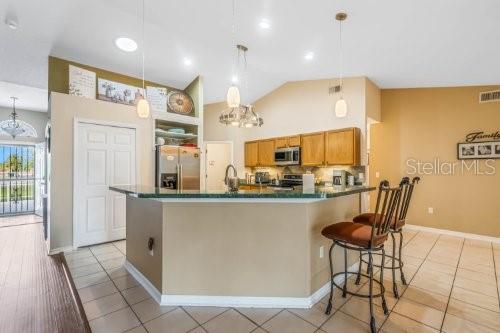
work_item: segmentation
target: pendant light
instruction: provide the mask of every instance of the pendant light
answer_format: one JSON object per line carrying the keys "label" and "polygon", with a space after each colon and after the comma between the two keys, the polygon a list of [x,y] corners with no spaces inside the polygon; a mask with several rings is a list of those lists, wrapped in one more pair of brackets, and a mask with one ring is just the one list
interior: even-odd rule
{"label": "pendant light", "polygon": [[[234,56],[232,63],[232,68],[233,74],[232,72],[233,84],[229,88],[226,96],[227,106],[230,108],[235,108],[239,106],[241,102],[240,91],[236,84],[237,78],[237,69],[235,63]],[[236,8],[235,4],[235,0],[232,0],[232,25],[231,29],[232,37],[232,44],[235,45],[235,36],[236,32],[235,23],[235,12]],[[239,61],[239,49],[237,55]]]}
{"label": "pendant light", "polygon": [[10,135],[14,139],[19,136],[28,137],[37,137],[37,133],[33,126],[23,121],[18,119],[18,116],[16,110],[16,103],[17,97],[11,97],[13,103],[12,112],[9,119],[0,122],[0,133]]}
{"label": "pendant light", "polygon": [[143,42],[142,49],[142,80],[143,96],[139,100],[137,104],[137,113],[140,118],[148,118],[150,113],[150,109],[148,101],[145,97],[146,93],[145,86],[145,0],[142,0],[142,44]]}
{"label": "pendant light", "polygon": [[337,101],[335,105],[335,115],[339,118],[346,117],[348,109],[347,104],[343,97],[343,58],[343,54],[342,31],[342,22],[346,20],[347,16],[346,12],[340,12],[336,14],[335,18],[339,23],[339,32],[340,54],[340,97]]}

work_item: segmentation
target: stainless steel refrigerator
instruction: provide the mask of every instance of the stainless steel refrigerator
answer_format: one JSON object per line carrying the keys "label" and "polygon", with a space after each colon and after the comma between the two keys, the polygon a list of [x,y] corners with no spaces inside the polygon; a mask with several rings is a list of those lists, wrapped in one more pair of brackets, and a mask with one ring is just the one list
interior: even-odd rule
{"label": "stainless steel refrigerator", "polygon": [[156,186],[164,188],[186,190],[200,190],[200,149],[198,148],[163,145],[156,147]]}

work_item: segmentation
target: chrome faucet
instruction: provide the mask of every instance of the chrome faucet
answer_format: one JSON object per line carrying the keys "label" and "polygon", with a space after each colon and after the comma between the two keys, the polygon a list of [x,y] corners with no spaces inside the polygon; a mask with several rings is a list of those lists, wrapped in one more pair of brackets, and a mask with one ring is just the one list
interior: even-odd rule
{"label": "chrome faucet", "polygon": [[[228,187],[230,191],[238,191],[239,183],[239,181],[237,175],[237,171],[233,164],[229,164],[226,169],[225,174],[225,179],[224,181],[225,183]],[[233,169],[233,177],[229,177],[228,173],[231,168]]]}

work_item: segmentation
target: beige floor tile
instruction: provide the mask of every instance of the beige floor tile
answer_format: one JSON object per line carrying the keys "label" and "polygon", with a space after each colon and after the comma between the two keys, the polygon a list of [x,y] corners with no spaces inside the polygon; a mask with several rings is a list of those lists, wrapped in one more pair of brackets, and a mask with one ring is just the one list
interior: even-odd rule
{"label": "beige floor tile", "polygon": [[394,308],[393,311],[399,314],[407,317],[421,323],[439,330],[441,327],[442,321],[444,317],[444,312],[416,302],[410,300],[403,297],[399,301]]}
{"label": "beige floor tile", "polygon": [[325,314],[326,304],[319,302],[310,309],[289,309],[289,311],[297,315],[307,321],[318,327],[319,327],[331,316]]}
{"label": "beige floor tile", "polygon": [[121,292],[123,296],[130,305],[132,305],[138,303],[151,297],[150,294],[141,286],[139,285],[134,287],[123,290]]}
{"label": "beige floor tile", "polygon": [[90,247],[91,252],[95,255],[100,255],[106,253],[114,252],[117,251],[116,247],[114,246],[110,243],[105,243],[107,244],[104,244],[93,246]]}
{"label": "beige floor tile", "polygon": [[144,323],[156,318],[162,315],[178,308],[174,306],[160,306],[156,300],[150,298],[135,304],[131,306],[141,322]]}
{"label": "beige floor tile", "polygon": [[246,333],[250,332],[258,327],[249,320],[239,313],[233,309],[231,309],[217,316],[203,325],[204,329],[205,329],[209,332],[220,333]]}
{"label": "beige floor tile", "polygon": [[[257,328],[250,333],[267,333],[266,331],[259,327]],[[317,331],[317,333],[321,333],[323,331]],[[198,333],[202,333],[201,331]],[[191,331],[190,333],[192,333]]]}
{"label": "beige floor tile", "polygon": [[137,327],[127,331],[124,333],[147,333],[146,329],[145,329],[142,325]]}
{"label": "beige floor tile", "polygon": [[[423,260],[422,258],[418,258],[412,257],[409,255],[408,256],[404,255],[403,254],[402,260],[405,266],[406,265],[412,265],[419,266],[422,264]],[[390,266],[392,263],[392,259],[388,259],[387,264],[388,265]],[[397,265],[397,262],[394,264]],[[404,250],[403,248],[403,252],[404,254]]]}
{"label": "beige floor tile", "polygon": [[103,261],[100,261],[100,263],[103,267],[103,268],[107,270],[109,269],[118,268],[123,266],[125,262],[125,257],[118,257],[120,258],[116,258]]}
{"label": "beige floor tile", "polygon": [[449,333],[492,333],[499,332],[490,329],[486,327],[463,319],[455,316],[451,314],[447,313],[444,322],[442,332]]}
{"label": "beige floor tile", "polygon": [[458,264],[458,257],[452,259],[446,256],[438,255],[427,256],[426,260],[432,261],[437,263],[447,265],[456,267]]}
{"label": "beige floor tile", "polygon": [[284,332],[291,333],[311,333],[315,332],[318,328],[295,315],[285,310],[281,312],[263,325],[262,326],[265,330],[271,333],[280,333]]}
{"label": "beige floor tile", "polygon": [[111,281],[110,281],[90,286],[78,290],[79,295],[82,302],[83,303],[97,299],[118,292],[117,288],[114,285]]}
{"label": "beige floor tile", "polygon": [[108,252],[100,254],[96,254],[95,256],[98,260],[102,262],[103,261],[118,258],[122,258],[125,256],[119,250],[115,249],[116,250],[112,252]]}
{"label": "beige floor tile", "polygon": [[117,293],[94,300],[83,304],[86,315],[89,321],[103,316],[123,308],[128,307],[128,305],[118,291]]}
{"label": "beige floor tile", "polygon": [[98,263],[97,259],[93,256],[89,256],[89,257],[73,259],[67,260],[67,264],[70,269],[79,267]]}
{"label": "beige floor tile", "polygon": [[357,333],[365,333],[370,332],[370,328],[368,324],[364,322],[354,318],[342,312],[338,311],[321,327],[322,330],[329,333],[338,333],[342,332]]}
{"label": "beige floor tile", "polygon": [[[340,312],[341,311],[358,319],[363,321],[368,324],[370,323],[370,319],[369,304],[368,300],[363,299],[356,297],[352,297],[345,305],[340,308]],[[375,301],[373,305],[375,320],[376,318],[376,326],[380,327],[385,319],[385,316],[383,312],[382,308],[375,304]]]}
{"label": "beige floor tile", "polygon": [[498,297],[492,297],[484,295],[458,287],[454,287],[452,291],[451,297],[455,299],[463,301],[470,304],[476,305],[483,308],[496,312],[500,312]]}
{"label": "beige floor tile", "polygon": [[[342,296],[342,291],[339,289],[335,289],[333,295],[333,302],[332,306],[335,310],[339,308],[347,302],[351,297],[351,295],[346,295],[345,299]],[[329,294],[328,294],[322,298],[320,302],[325,303],[323,304],[328,304],[329,296]],[[361,289],[362,285],[360,285]]]}
{"label": "beige floor tile", "polygon": [[180,308],[174,310],[162,315],[159,317],[144,324],[145,327],[149,333],[184,333],[199,326],[185,311]]}
{"label": "beige floor tile", "polygon": [[453,282],[454,276],[448,274],[442,273],[435,271],[420,271],[420,270],[415,274],[414,279],[420,279],[433,281],[440,284],[444,285],[451,286]]}
{"label": "beige floor tile", "polygon": [[[188,333],[206,333],[206,330],[201,326],[199,326],[194,329],[189,331]],[[256,332],[258,331],[254,331],[251,333]],[[265,333],[264,330],[263,332]]]}
{"label": "beige floor tile", "polygon": [[424,271],[425,272],[429,271],[433,271],[442,273],[454,276],[456,272],[456,267],[447,265],[445,265],[426,260],[422,265],[420,268],[420,271]]}
{"label": "beige floor tile", "polygon": [[413,286],[409,286],[406,290],[402,297],[409,300],[426,305],[433,308],[445,312],[448,301],[448,296],[441,295],[434,293],[430,292],[430,291]]}
{"label": "beige floor tile", "polygon": [[458,268],[457,273],[457,277],[461,277],[483,283],[494,285],[496,284],[496,279],[494,276],[461,268]]}
{"label": "beige floor tile", "polygon": [[424,289],[430,292],[438,294],[445,296],[449,296],[451,289],[451,285],[439,283],[428,279],[423,279],[417,278],[415,277],[410,283],[410,285],[415,286],[419,288]]}
{"label": "beige floor tile", "polygon": [[183,307],[185,311],[187,311],[189,315],[191,315],[199,324],[203,324],[207,322],[215,317],[228,310],[228,308],[220,307],[209,307],[201,306],[199,307],[196,306],[192,307]]}
{"label": "beige floor tile", "polygon": [[125,268],[126,267],[121,266],[121,267],[106,269],[106,271],[111,279],[114,279],[125,276],[129,274]]}
{"label": "beige floor tile", "polygon": [[91,329],[93,333],[117,333],[126,331],[141,325],[139,321],[133,312],[130,307],[126,307],[126,308],[119,310],[102,317],[93,320],[89,322]]}
{"label": "beige floor tile", "polygon": [[[392,278],[384,277],[385,295],[386,303],[390,311],[393,308],[397,301],[398,300],[394,297],[393,290]],[[368,295],[369,293],[369,284],[367,283],[357,292]],[[402,295],[407,286],[402,285],[401,283],[397,282],[397,286],[399,295]],[[381,297],[377,297],[373,299],[375,305],[382,306],[382,301]],[[377,284],[374,284],[373,291],[374,294],[379,293],[380,289]]]}
{"label": "beige floor tile", "polygon": [[244,315],[251,319],[251,320],[259,325],[261,325],[280,312],[283,309],[275,308],[238,308],[237,310]]}
{"label": "beige floor tile", "polygon": [[426,333],[439,332],[439,331],[409,318],[398,314],[394,312],[392,312],[382,327],[380,332],[387,333],[403,333],[407,332],[418,333]]}
{"label": "beige floor tile", "polygon": [[497,297],[498,293],[497,286],[476,281],[457,276],[454,281],[454,285],[464,289],[483,294],[488,296]]}
{"label": "beige floor tile", "polygon": [[70,268],[71,275],[74,279],[78,277],[94,274],[103,271],[102,266],[97,263],[95,264],[88,265],[84,266],[80,266],[75,268]]}
{"label": "beige floor tile", "polygon": [[464,247],[465,246],[469,246],[483,248],[487,248],[491,249],[492,245],[492,243],[487,241],[478,240],[470,239],[465,239]]}
{"label": "beige floor tile", "polygon": [[65,252],[65,258],[67,262],[76,260],[93,256],[92,252],[89,249],[85,248],[86,249],[76,250],[78,251]]}
{"label": "beige floor tile", "polygon": [[453,299],[451,299],[448,308],[448,313],[463,319],[482,325],[486,326],[492,329],[498,330],[500,333],[500,313],[487,310],[464,302]]}
{"label": "beige floor tile", "polygon": [[119,290],[123,290],[134,287],[139,285],[138,281],[129,274],[115,279],[113,281]]}
{"label": "beige floor tile", "polygon": [[93,285],[98,284],[109,281],[110,280],[106,273],[104,272],[99,272],[97,273],[80,277],[73,279],[75,284],[76,288],[79,289]]}

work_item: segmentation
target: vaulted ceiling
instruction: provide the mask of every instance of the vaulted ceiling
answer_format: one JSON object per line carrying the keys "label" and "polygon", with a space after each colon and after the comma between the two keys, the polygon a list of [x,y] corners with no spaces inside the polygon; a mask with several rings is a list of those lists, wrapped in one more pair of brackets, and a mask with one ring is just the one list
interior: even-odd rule
{"label": "vaulted ceiling", "polygon": [[[334,19],[335,12],[345,10],[349,16],[344,25],[344,76],[367,76],[382,88],[474,85],[500,83],[500,44],[497,39],[500,28],[500,1],[496,0],[406,0],[312,0],[308,1],[274,0],[236,0],[237,34],[235,41],[248,46],[249,91],[244,99],[255,100],[287,81],[333,77],[339,76],[339,49],[338,26]],[[146,36],[144,44],[141,35],[141,0],[1,0],[0,13],[17,20],[19,29],[13,30],[4,24],[0,24],[0,81],[43,89],[47,89],[47,58],[48,54],[130,75],[140,76],[141,47],[146,46],[146,79],[182,88],[200,73],[205,77],[205,103],[223,100],[230,81],[234,45],[231,30],[232,15],[231,0],[146,0]],[[114,46],[114,40],[122,35],[136,40],[140,47],[135,53],[125,53]],[[263,19],[268,20],[269,29],[262,29],[258,23]],[[314,52],[314,59],[306,60],[303,56],[308,52]],[[185,57],[193,61],[189,67],[184,64]]]}

